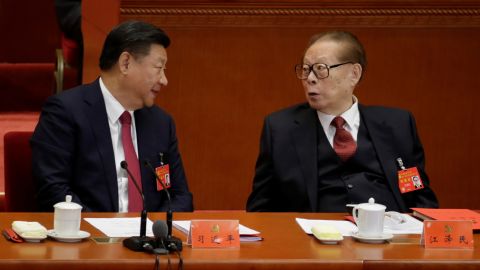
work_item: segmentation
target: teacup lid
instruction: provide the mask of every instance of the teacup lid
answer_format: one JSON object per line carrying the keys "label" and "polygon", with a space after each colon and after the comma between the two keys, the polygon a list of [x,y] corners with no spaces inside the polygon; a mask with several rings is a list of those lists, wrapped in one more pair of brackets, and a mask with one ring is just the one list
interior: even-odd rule
{"label": "teacup lid", "polygon": [[72,209],[70,210],[82,209],[82,206],[74,202],[72,202],[72,196],[70,195],[66,195],[66,201],[64,202],[60,202],[54,205],[54,208],[63,209]]}
{"label": "teacup lid", "polygon": [[377,204],[375,203],[375,199],[371,197],[370,199],[369,197],[368,203],[363,203],[358,205],[358,208],[362,208],[362,209],[374,211],[385,210],[386,208],[387,207],[381,204]]}

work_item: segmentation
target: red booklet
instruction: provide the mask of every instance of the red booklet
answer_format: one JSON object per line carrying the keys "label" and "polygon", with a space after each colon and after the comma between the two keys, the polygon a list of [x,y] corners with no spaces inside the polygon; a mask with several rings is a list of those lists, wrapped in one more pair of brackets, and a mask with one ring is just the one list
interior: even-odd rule
{"label": "red booklet", "polygon": [[413,216],[417,217],[423,220],[433,219],[434,220],[471,220],[473,223],[473,230],[480,230],[480,213],[472,210],[466,209],[443,209],[421,208],[410,208],[414,211]]}

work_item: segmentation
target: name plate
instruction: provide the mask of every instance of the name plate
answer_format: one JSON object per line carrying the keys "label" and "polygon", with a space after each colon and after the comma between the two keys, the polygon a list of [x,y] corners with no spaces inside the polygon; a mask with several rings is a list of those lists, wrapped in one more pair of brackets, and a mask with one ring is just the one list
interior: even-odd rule
{"label": "name plate", "polygon": [[474,249],[473,230],[473,225],[472,221],[461,220],[457,221],[433,220],[426,220],[424,223],[424,233],[423,240],[426,248],[441,248],[464,249]]}
{"label": "name plate", "polygon": [[188,237],[187,243],[192,245],[192,248],[240,248],[239,220],[192,220]]}

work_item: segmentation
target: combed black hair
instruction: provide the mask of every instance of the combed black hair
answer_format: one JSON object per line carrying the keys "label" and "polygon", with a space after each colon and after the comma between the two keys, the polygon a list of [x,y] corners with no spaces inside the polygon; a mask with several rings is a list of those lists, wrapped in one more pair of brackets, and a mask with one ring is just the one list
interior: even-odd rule
{"label": "combed black hair", "polygon": [[138,57],[148,55],[152,44],[158,44],[166,48],[170,45],[170,40],[166,33],[161,29],[151,24],[140,21],[126,21],[117,26],[107,35],[99,61],[100,70],[108,70],[112,68],[118,60],[119,56],[124,52],[131,53],[134,57]]}

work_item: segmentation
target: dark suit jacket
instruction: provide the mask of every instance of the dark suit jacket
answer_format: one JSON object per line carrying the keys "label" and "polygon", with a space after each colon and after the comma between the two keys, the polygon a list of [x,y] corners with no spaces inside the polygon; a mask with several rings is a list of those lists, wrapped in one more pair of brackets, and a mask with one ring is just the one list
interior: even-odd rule
{"label": "dark suit jacket", "polygon": [[[308,104],[300,104],[274,113],[266,117],[261,137],[260,148],[253,185],[253,190],[248,199],[247,206],[247,211],[283,211],[316,212],[317,207],[318,178],[317,145],[317,127],[318,117],[316,111],[310,108]],[[366,125],[380,163],[392,193],[391,200],[395,200],[403,212],[407,212],[409,207],[438,207],[437,199],[429,186],[429,180],[424,169],[424,151],[418,136],[413,116],[408,112],[403,110],[381,107],[366,107],[360,105],[361,125]],[[426,188],[403,194],[400,193],[397,174],[398,166],[396,161],[398,157],[402,158],[406,167],[417,167]],[[356,192],[365,192],[361,188]]]}
{"label": "dark suit jacket", "polygon": [[[98,79],[91,84],[80,86],[49,98],[44,107],[38,124],[31,139],[33,172],[37,185],[37,200],[41,210],[51,211],[54,204],[61,201],[65,201],[65,195],[72,194],[73,200],[83,206],[83,211],[108,211],[115,212],[119,211],[117,176],[113,148],[106,109]],[[178,148],[174,122],[171,116],[156,106],[135,111],[136,128],[139,160],[148,159],[155,168],[159,165],[159,152],[167,154],[170,168],[172,207],[175,211],[193,211],[192,195],[189,191],[181,159]],[[141,181],[148,211],[165,211],[167,206],[165,192],[156,190],[156,181],[152,172],[141,164]]]}

